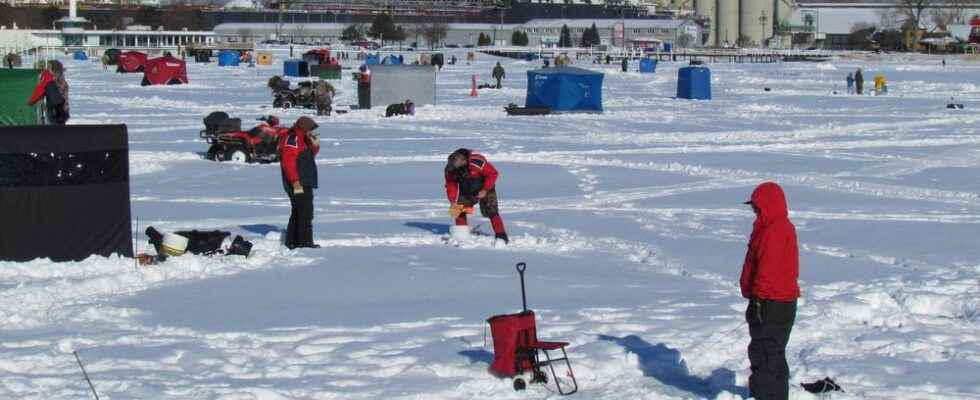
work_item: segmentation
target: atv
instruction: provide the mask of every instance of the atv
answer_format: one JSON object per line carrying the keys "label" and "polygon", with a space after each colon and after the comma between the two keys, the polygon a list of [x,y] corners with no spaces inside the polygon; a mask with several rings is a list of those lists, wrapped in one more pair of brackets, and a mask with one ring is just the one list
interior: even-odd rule
{"label": "atv", "polygon": [[289,81],[285,80],[278,76],[269,79],[268,86],[273,91],[273,107],[284,109],[297,108],[317,109],[319,115],[329,115],[331,110],[332,100],[336,93],[334,87],[329,83],[324,81],[312,82],[311,81],[299,82],[297,89],[291,89]]}
{"label": "atv", "polygon": [[279,158],[277,149],[279,134],[285,129],[278,127],[279,119],[274,116],[258,118],[262,123],[247,131],[241,130],[241,120],[237,118],[230,118],[228,114],[220,111],[209,114],[204,120],[205,129],[200,131],[200,135],[210,146],[206,155],[207,159],[215,161],[230,161],[248,163],[254,162],[265,163],[277,162]]}

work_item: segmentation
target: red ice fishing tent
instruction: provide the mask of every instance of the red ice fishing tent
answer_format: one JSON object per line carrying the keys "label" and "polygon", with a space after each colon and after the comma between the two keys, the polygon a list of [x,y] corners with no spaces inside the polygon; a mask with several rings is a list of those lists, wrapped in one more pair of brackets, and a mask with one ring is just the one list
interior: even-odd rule
{"label": "red ice fishing tent", "polygon": [[147,54],[134,51],[128,51],[120,54],[117,59],[117,72],[122,73],[132,73],[144,71],[144,64],[147,62],[148,58]]}
{"label": "red ice fishing tent", "polygon": [[149,60],[145,63],[144,76],[142,83],[143,86],[152,85],[163,85],[184,84],[188,83],[185,61],[169,56],[162,57]]}

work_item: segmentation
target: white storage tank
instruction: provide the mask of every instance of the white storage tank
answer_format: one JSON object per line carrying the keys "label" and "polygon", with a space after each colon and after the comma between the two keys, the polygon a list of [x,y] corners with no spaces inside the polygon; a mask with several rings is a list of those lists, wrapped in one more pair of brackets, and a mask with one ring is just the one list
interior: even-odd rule
{"label": "white storage tank", "polygon": [[749,40],[758,46],[762,46],[764,39],[771,37],[773,33],[773,8],[774,4],[773,0],[740,0],[739,27],[740,34],[748,37]]}
{"label": "white storage tank", "polygon": [[719,0],[695,0],[694,6],[695,10],[695,15],[698,17],[703,17],[709,19],[709,24],[707,28],[708,34],[707,42],[703,43],[707,46],[715,46],[719,45],[716,41],[717,34],[717,26],[716,3]]}
{"label": "white storage tank", "polygon": [[738,41],[739,31],[739,0],[718,0],[716,9],[717,11],[717,42],[719,46],[729,45],[733,45]]}

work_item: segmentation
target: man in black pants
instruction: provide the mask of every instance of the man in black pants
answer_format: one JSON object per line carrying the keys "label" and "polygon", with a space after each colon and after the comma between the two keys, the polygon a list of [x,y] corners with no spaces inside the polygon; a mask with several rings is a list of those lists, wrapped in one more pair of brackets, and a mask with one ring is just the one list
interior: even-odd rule
{"label": "man in black pants", "polygon": [[320,247],[313,242],[312,223],[314,215],[313,196],[313,189],[317,189],[318,177],[315,157],[320,148],[319,138],[311,133],[319,126],[310,118],[305,116],[298,119],[291,129],[281,136],[279,146],[281,170],[284,189],[289,197],[291,206],[291,212],[286,234],[285,243],[288,248],[315,248]]}
{"label": "man in black pants", "polygon": [[789,369],[785,353],[795,319],[800,290],[798,285],[799,261],[796,231],[789,219],[787,202],[782,188],[774,182],[767,182],[758,186],[752,194],[749,202],[757,216],[755,221],[743,267],[740,283],[742,295],[749,301],[745,317],[748,324],[751,341],[748,348],[751,370],[749,385],[752,396],[759,400],[787,400],[789,393]]}

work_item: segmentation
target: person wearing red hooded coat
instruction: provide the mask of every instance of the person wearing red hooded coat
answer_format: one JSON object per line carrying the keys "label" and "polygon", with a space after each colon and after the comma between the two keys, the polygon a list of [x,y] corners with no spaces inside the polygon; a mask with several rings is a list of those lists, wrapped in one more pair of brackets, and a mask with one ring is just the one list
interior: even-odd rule
{"label": "person wearing red hooded coat", "polygon": [[56,125],[64,125],[70,117],[69,112],[68,93],[69,87],[64,75],[64,68],[60,62],[53,60],[48,62],[46,68],[42,70],[39,80],[31,96],[27,102],[30,107],[45,99],[46,114],[49,124]]}
{"label": "person wearing red hooded coat", "polygon": [[291,206],[291,212],[285,239],[285,244],[289,249],[302,248],[318,248],[313,239],[312,224],[314,216],[313,191],[318,185],[318,174],[315,158],[320,149],[319,137],[312,132],[319,126],[311,118],[304,116],[298,119],[292,128],[282,134],[279,143],[279,148],[283,187],[289,198]]}
{"label": "person wearing red hooded coat", "polygon": [[501,240],[506,244],[510,242],[499,211],[496,188],[495,187],[499,174],[495,167],[482,155],[469,149],[461,148],[450,154],[444,173],[447,196],[450,203],[450,214],[455,220],[455,225],[467,225],[466,210],[471,210],[474,205],[479,203],[481,213],[484,217],[489,218],[497,240]]}
{"label": "person wearing red hooded coat", "polygon": [[785,353],[795,319],[800,291],[798,284],[799,260],[796,230],[789,218],[787,201],[781,186],[772,182],[766,182],[756,187],[747,203],[752,206],[756,216],[740,279],[741,295],[750,301],[745,313],[751,339],[748,350],[751,368],[749,388],[753,397],[760,400],[788,400],[789,384],[789,369]]}

